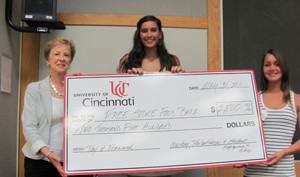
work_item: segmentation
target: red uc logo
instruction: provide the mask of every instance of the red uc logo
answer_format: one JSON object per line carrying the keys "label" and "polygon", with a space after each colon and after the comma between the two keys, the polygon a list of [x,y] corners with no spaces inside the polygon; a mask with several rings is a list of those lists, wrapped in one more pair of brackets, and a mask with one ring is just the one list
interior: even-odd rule
{"label": "red uc logo", "polygon": [[115,85],[112,81],[110,81],[111,89],[112,94],[117,96],[121,98],[124,96],[128,96],[125,94],[125,87],[130,85],[129,84],[129,83],[124,82],[120,81],[118,82],[120,83]]}

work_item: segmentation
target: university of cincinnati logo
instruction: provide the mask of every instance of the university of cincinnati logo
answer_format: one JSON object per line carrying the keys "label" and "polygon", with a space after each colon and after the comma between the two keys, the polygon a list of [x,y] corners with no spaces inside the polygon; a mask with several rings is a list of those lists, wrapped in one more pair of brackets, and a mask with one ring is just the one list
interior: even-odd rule
{"label": "university of cincinnati logo", "polygon": [[112,94],[116,96],[116,98],[105,97],[107,96],[107,92],[106,91],[104,96],[104,94],[102,95],[106,98],[97,99],[92,97],[88,97],[82,100],[82,105],[86,107],[104,107],[111,106],[109,107],[126,106],[134,106],[135,104],[135,102],[134,97],[127,97],[126,90],[129,86],[129,83],[120,81],[118,82],[120,83],[116,84],[112,81],[110,81],[111,91]]}
{"label": "university of cincinnati logo", "polygon": [[111,88],[111,92],[112,94],[117,96],[121,98],[124,96],[126,96],[128,95],[124,92],[126,92],[126,88],[129,87],[129,83],[125,82],[119,81],[119,83],[115,85],[111,80],[110,82]]}

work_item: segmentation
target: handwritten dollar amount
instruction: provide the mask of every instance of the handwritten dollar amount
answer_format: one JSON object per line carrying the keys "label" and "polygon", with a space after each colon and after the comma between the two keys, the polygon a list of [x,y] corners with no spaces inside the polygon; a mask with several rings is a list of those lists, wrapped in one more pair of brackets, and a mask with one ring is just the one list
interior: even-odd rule
{"label": "handwritten dollar amount", "polygon": [[253,107],[251,102],[249,101],[240,101],[236,102],[217,102],[216,105],[211,107],[211,111],[212,113],[216,113],[219,116],[236,115],[252,115],[253,113]]}

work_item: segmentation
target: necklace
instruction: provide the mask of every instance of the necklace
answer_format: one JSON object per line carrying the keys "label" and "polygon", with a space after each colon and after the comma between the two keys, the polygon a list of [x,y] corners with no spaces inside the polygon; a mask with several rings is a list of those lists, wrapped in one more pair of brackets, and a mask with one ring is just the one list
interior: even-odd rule
{"label": "necklace", "polygon": [[52,83],[50,79],[49,79],[52,90],[59,96],[63,96],[63,93],[60,93],[57,89],[55,85],[55,84]]}

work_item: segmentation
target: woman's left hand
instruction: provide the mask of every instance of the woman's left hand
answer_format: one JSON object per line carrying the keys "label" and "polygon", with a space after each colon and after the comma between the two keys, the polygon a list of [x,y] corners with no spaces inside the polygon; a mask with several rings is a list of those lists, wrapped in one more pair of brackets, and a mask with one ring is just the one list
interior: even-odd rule
{"label": "woman's left hand", "polygon": [[173,66],[170,71],[170,72],[175,73],[185,72],[185,70],[180,66]]}
{"label": "woman's left hand", "polygon": [[66,177],[67,176],[64,171],[62,165],[60,163],[60,159],[55,153],[51,152],[48,156],[49,161],[50,161],[60,174],[62,177]]}

